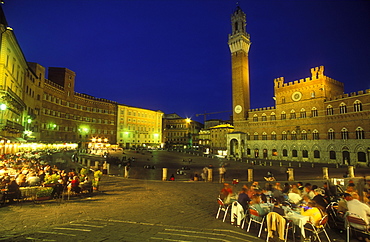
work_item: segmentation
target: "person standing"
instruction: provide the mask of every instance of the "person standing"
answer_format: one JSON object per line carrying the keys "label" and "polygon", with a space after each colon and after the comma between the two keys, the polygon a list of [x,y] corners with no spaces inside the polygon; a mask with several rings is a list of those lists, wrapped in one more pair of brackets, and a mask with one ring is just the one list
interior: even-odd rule
{"label": "person standing", "polygon": [[226,169],[223,164],[219,169],[219,183],[224,183],[226,174]]}
{"label": "person standing", "polygon": [[94,172],[94,174],[93,189],[95,190],[99,190],[100,181],[103,173],[98,169]]}

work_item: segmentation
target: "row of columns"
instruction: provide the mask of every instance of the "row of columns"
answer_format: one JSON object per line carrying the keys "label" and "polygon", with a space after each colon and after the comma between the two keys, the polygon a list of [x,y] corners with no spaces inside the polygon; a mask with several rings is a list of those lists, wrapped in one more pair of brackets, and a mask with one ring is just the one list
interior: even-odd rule
{"label": "row of columns", "polygon": [[[288,181],[294,181],[294,168],[288,168],[287,171],[288,177]],[[329,178],[329,171],[328,167],[324,167],[322,168],[323,174],[323,178],[324,180],[328,180]],[[351,178],[355,177],[354,172],[354,167],[352,166],[348,166],[348,177]],[[212,182],[213,180],[213,169],[208,169],[207,175],[208,173],[207,180],[208,182]],[[253,169],[248,169],[248,182],[253,182],[254,180],[253,173]],[[167,168],[163,168],[162,180],[165,181],[167,180],[167,173],[168,169]]]}

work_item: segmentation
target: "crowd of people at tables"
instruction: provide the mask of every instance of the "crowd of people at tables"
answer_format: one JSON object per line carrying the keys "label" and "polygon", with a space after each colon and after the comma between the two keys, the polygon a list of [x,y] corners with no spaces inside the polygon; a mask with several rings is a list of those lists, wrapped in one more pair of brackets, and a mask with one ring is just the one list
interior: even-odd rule
{"label": "crowd of people at tables", "polygon": [[20,198],[22,188],[40,186],[48,186],[45,184],[50,184],[55,188],[52,194],[52,196],[56,195],[67,188],[74,193],[79,193],[84,190],[92,188],[92,181],[89,177],[87,169],[82,168],[79,172],[72,168],[68,171],[60,169],[55,165],[51,166],[39,158],[32,158],[24,156],[17,154],[19,155],[8,155],[3,157],[0,161],[0,175],[1,203],[5,203],[5,199],[11,202],[15,199]]}
{"label": "crowd of people at tables", "polygon": [[[346,212],[354,213],[363,218],[367,224],[369,224],[370,208],[370,176],[365,184],[362,196],[360,196],[353,181],[350,180],[346,188],[340,185],[330,186],[325,182],[322,187],[308,183],[304,184],[300,182],[282,185],[278,182],[267,182],[264,186],[260,186],[259,182],[255,181],[249,186],[243,185],[241,191],[235,192],[230,184],[224,183],[219,196],[225,204],[230,204],[236,200],[242,206],[245,212],[251,207],[258,211],[259,216],[252,215],[256,220],[260,220],[270,212],[275,212],[284,217],[289,213],[295,212],[305,216],[309,216],[309,221],[315,226],[319,226],[320,221],[327,213],[328,205],[334,201],[337,205],[335,208],[340,219],[344,220]],[[368,238],[358,237],[364,241],[370,241]]]}

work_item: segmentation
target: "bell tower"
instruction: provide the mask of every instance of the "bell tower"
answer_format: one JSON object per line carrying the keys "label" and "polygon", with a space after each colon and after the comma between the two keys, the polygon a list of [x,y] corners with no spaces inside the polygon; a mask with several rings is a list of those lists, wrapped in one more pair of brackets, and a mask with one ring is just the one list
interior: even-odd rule
{"label": "bell tower", "polygon": [[242,121],[247,118],[248,111],[250,108],[250,96],[249,73],[249,64],[248,57],[249,49],[251,44],[249,35],[246,31],[246,15],[238,5],[231,17],[232,32],[229,36],[228,44],[231,52],[232,68],[232,82],[233,114],[233,118],[234,122]]}

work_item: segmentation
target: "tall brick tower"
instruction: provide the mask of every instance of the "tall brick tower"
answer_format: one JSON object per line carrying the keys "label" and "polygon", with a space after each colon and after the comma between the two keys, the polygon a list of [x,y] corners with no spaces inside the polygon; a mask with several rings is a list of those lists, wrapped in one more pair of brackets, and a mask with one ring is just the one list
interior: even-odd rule
{"label": "tall brick tower", "polygon": [[244,121],[247,117],[248,111],[250,108],[250,96],[249,73],[249,67],[248,54],[251,43],[249,34],[246,31],[246,15],[238,5],[236,9],[231,16],[232,32],[229,36],[228,44],[231,52],[232,66],[232,86],[233,108],[233,118],[234,124],[240,121]]}

